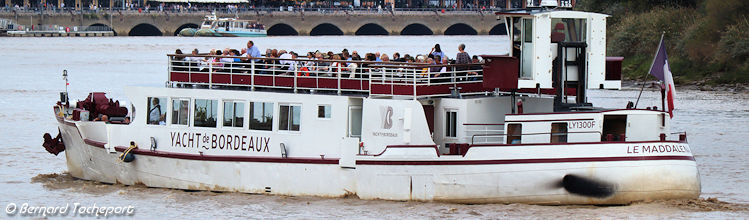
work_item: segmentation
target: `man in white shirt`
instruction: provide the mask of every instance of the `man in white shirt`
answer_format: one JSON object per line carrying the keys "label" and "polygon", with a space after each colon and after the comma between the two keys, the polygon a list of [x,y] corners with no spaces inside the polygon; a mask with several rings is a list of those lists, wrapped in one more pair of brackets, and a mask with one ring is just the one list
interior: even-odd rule
{"label": "man in white shirt", "polygon": [[283,59],[278,62],[282,65],[282,69],[287,70],[293,71],[296,67],[297,66],[296,61],[290,60],[291,59],[296,59],[296,56],[292,53],[294,52],[288,53],[284,50],[282,50],[280,51],[281,55],[278,57],[281,59]]}

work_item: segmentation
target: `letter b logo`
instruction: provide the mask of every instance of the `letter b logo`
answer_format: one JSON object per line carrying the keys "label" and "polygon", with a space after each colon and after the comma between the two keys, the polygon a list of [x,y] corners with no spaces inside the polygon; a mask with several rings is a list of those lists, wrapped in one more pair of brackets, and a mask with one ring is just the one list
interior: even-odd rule
{"label": "letter b logo", "polygon": [[388,107],[384,109],[383,120],[383,129],[390,129],[392,128],[392,124],[393,108],[390,106],[386,106]]}

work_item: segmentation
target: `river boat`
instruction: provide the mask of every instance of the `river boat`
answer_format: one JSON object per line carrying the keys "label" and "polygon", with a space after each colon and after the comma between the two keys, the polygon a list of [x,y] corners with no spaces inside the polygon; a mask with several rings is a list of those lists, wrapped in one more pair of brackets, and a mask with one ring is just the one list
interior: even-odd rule
{"label": "river boat", "polygon": [[672,133],[670,113],[656,107],[640,108],[602,109],[587,102],[586,90],[621,89],[621,78],[615,59],[606,59],[606,15],[561,9],[551,10],[540,8],[496,13],[509,34],[511,51],[503,55],[484,55],[485,64],[433,65],[394,62],[332,61],[334,65],[320,65],[320,60],[284,60],[269,58],[242,58],[243,62],[203,62],[212,55],[169,54],[166,86],[162,88],[146,87],[126,87],[128,106],[109,99],[102,93],[92,93],[83,101],[70,103],[65,92],[54,108],[60,134],[56,138],[45,134],[45,147],[52,153],[64,152],[69,173],[75,178],[110,183],[191,190],[203,190],[298,196],[345,197],[408,201],[439,201],[464,203],[599,204],[626,204],[645,200],[698,198],[701,190],[699,173],[685,132]]}
{"label": "river boat", "polygon": [[219,18],[214,14],[206,16],[199,29],[189,28],[182,29],[179,33],[180,36],[192,36],[215,37],[255,37],[268,36],[263,24],[253,20],[245,20],[233,18]]}

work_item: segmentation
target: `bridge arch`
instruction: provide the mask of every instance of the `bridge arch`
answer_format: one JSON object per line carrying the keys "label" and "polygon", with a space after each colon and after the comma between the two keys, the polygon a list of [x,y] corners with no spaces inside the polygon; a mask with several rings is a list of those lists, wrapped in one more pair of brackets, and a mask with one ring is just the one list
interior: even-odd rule
{"label": "bridge arch", "polygon": [[489,31],[489,35],[507,35],[507,30],[506,32],[505,24],[503,23],[501,23],[496,25]]}
{"label": "bridge arch", "polygon": [[268,36],[295,36],[299,35],[297,31],[291,26],[287,24],[283,23],[279,23],[272,26],[266,30]]}
{"label": "bridge arch", "polygon": [[163,32],[153,25],[151,24],[146,23],[142,23],[137,25],[132,28],[131,29],[128,34],[130,36],[162,36]]}
{"label": "bridge arch", "polygon": [[323,23],[316,26],[311,30],[309,35],[311,36],[332,35],[343,35],[343,31],[341,31],[341,29],[334,25],[329,23]]}
{"label": "bridge arch", "polygon": [[388,35],[388,31],[386,29],[379,25],[374,23],[367,23],[359,28],[355,33],[355,35]]}
{"label": "bridge arch", "polygon": [[400,35],[434,35],[433,31],[423,24],[418,23],[414,23],[408,25],[401,30]]}
{"label": "bridge arch", "polygon": [[444,32],[444,35],[477,35],[477,31],[472,27],[466,24],[462,23],[456,23],[447,28]]}
{"label": "bridge arch", "polygon": [[114,30],[114,29],[109,26],[105,24],[100,23],[97,23],[90,25],[84,30],[89,31],[112,31],[115,37],[117,34]]}
{"label": "bridge arch", "polygon": [[179,35],[180,31],[187,28],[193,28],[198,29],[200,25],[192,23],[187,23],[180,26],[175,30],[174,35],[175,36]]}

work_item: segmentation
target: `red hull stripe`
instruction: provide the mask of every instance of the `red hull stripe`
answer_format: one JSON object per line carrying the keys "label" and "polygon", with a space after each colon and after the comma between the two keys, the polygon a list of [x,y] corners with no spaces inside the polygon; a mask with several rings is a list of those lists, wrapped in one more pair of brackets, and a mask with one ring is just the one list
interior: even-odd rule
{"label": "red hull stripe", "polygon": [[[305,158],[299,157],[295,158],[291,157],[287,158],[275,157],[242,156],[205,155],[199,155],[182,153],[178,153],[159,151],[154,151],[139,149],[133,149],[131,152],[135,153],[135,155],[142,155],[159,157],[190,160],[213,161],[240,162],[255,162],[278,163],[294,163],[317,164],[339,164],[339,158]],[[93,140],[84,139],[85,143],[95,147],[104,148],[105,143]],[[123,152],[127,147],[118,146],[114,149],[119,152]]]}
{"label": "red hull stripe", "polygon": [[373,160],[357,160],[356,165],[490,165],[513,164],[549,163],[565,163],[588,162],[606,162],[629,161],[661,160],[685,160],[694,161],[693,156],[642,156],[640,157],[597,157],[575,158],[555,158],[533,159],[519,159],[497,160],[465,160],[443,161],[395,161]]}

